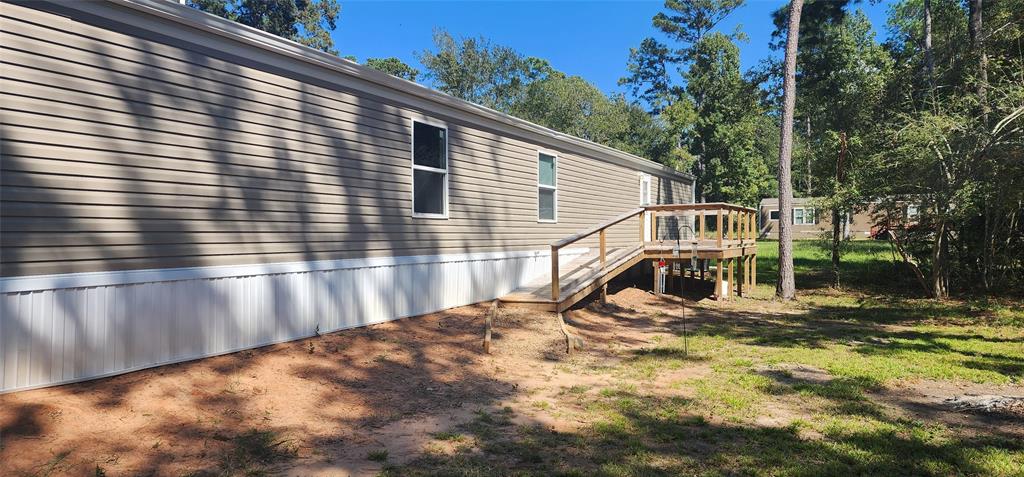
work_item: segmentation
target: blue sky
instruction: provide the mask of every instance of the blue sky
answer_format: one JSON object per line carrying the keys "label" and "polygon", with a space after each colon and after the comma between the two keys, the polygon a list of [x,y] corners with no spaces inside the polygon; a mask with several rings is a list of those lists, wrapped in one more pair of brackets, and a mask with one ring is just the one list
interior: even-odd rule
{"label": "blue sky", "polygon": [[[615,82],[624,75],[629,49],[648,36],[666,39],[651,27],[651,19],[662,7],[661,1],[604,1],[600,2],[560,1],[483,2],[479,1],[342,1],[342,18],[333,36],[341,55],[355,55],[360,62],[369,57],[395,56],[423,71],[413,53],[432,47],[432,30],[436,27],[444,28],[457,36],[483,35],[498,44],[509,46],[525,55],[546,58],[559,70],[584,77],[606,92],[623,91]],[[744,71],[773,53],[768,46],[773,28],[770,13],[783,5],[785,1],[749,0],[746,5],[732,14],[721,26],[722,31],[732,32],[738,24],[750,39],[741,45],[741,60]],[[885,39],[885,21],[889,3],[872,4],[863,2],[857,6],[865,11],[873,23],[880,39]]]}

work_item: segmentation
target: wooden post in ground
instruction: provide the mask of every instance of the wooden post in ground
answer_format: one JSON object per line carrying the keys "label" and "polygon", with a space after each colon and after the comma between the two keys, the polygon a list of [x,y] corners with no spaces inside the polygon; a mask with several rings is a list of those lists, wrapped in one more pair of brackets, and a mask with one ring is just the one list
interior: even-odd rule
{"label": "wooden post in ground", "polygon": [[757,278],[756,276],[757,272],[757,255],[753,253],[751,260],[751,288],[752,290],[756,288]]}
{"label": "wooden post in ground", "polygon": [[742,297],[744,296],[744,283],[747,278],[746,265],[746,256],[741,255],[739,259],[740,261],[738,269],[739,278],[736,285],[737,292],[737,296]]}
{"label": "wooden post in ground", "polygon": [[744,274],[743,281],[745,289],[752,292],[751,280],[750,282],[751,260],[751,255],[745,255],[743,259],[744,261]]}
{"label": "wooden post in ground", "polygon": [[715,290],[714,295],[716,298],[716,300],[722,300],[725,298],[722,296],[723,282],[723,271],[722,269],[724,264],[722,259],[716,259],[716,265]]}
{"label": "wooden post in ground", "polygon": [[600,293],[600,302],[603,306],[607,304],[607,284],[603,284],[601,288]]}
{"label": "wooden post in ground", "polygon": [[564,320],[563,312],[556,312],[557,317],[561,330],[565,337],[567,354],[573,354],[575,350],[584,347],[584,341],[573,333],[572,333],[569,327]]}
{"label": "wooden post in ground", "polygon": [[499,301],[494,299],[487,312],[485,318],[485,334],[483,346],[486,354],[491,354],[491,343],[493,320],[495,317],[497,312]]}
{"label": "wooden post in ground", "polygon": [[728,295],[730,298],[735,289],[734,273],[735,265],[735,258],[727,259],[728,265],[728,287],[729,285]]}
{"label": "wooden post in ground", "polygon": [[708,267],[708,259],[700,259],[698,262],[698,266],[700,270],[700,279],[705,282],[706,279],[706,271]]}
{"label": "wooden post in ground", "polygon": [[653,272],[653,285],[652,289],[655,295],[660,297],[661,293],[660,287],[661,269],[658,265],[659,264],[658,260],[652,260]]}

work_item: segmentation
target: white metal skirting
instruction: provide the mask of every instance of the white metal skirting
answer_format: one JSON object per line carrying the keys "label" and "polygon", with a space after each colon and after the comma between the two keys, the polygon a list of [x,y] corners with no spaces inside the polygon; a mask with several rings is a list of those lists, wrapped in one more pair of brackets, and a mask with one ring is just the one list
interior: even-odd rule
{"label": "white metal skirting", "polygon": [[[308,337],[315,334],[368,325],[493,299],[550,270],[550,254],[544,251],[406,257],[244,266],[100,273],[2,279],[0,289],[0,393],[90,379]],[[567,262],[586,252],[586,248],[561,251],[560,261]]]}

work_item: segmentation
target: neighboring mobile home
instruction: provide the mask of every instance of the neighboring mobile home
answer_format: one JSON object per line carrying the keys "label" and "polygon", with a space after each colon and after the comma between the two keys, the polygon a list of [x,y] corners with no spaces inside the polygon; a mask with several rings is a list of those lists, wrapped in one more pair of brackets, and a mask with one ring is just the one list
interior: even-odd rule
{"label": "neighboring mobile home", "polygon": [[[2,214],[0,226],[0,392],[80,380],[197,358],[494,299],[550,268],[550,242],[646,203],[692,203],[692,178],[645,159],[559,133],[419,86],[268,34],[163,0],[121,0],[90,2],[6,2],[0,5],[2,61]],[[631,240],[643,225],[633,218],[634,226],[607,234],[609,243]],[[560,260],[572,260],[597,242],[585,241],[561,251]]]}
{"label": "neighboring mobile home", "polygon": [[[831,237],[832,230],[831,211],[818,208],[821,198],[794,198],[792,216],[793,239],[816,239],[826,236]],[[844,236],[851,239],[872,239],[877,231],[877,223],[880,212],[876,203],[871,203],[848,216]],[[760,237],[778,240],[778,214],[779,210],[778,198],[767,198],[760,201],[759,216]],[[904,223],[916,221],[918,211],[917,206],[910,202],[900,202]]]}

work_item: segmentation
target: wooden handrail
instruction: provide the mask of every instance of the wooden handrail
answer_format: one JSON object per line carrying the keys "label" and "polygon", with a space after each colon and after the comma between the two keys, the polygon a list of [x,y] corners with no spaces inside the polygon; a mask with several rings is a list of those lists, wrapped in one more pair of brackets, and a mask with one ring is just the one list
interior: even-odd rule
{"label": "wooden handrail", "polygon": [[693,203],[689,204],[673,204],[651,205],[644,207],[650,211],[681,211],[698,210],[707,211],[726,210],[744,212],[752,212],[757,213],[756,209],[725,203]]}
{"label": "wooden handrail", "polygon": [[612,219],[552,243],[550,247],[557,248],[562,248],[568,245],[576,242],[602,230],[629,219],[643,212],[645,208],[638,208],[622,214]]}

